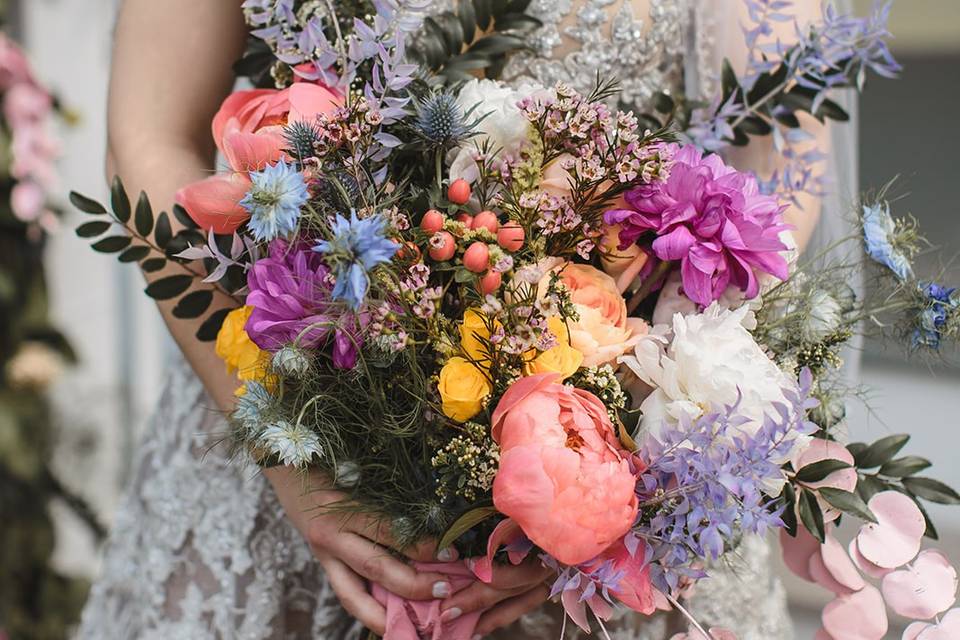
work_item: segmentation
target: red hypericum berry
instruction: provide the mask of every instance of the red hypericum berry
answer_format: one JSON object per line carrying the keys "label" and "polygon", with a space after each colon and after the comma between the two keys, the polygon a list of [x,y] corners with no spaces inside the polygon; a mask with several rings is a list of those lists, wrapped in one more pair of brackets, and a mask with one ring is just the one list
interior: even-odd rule
{"label": "red hypericum berry", "polygon": [[467,203],[471,196],[471,188],[469,183],[465,180],[461,178],[456,180],[449,185],[447,197],[449,201],[458,205],[463,205]]}
{"label": "red hypericum berry", "polygon": [[475,242],[468,247],[465,252],[463,258],[463,265],[470,271],[474,273],[483,273],[489,268],[489,250],[485,243],[479,242]]}
{"label": "red hypericum berry", "polygon": [[518,251],[523,246],[525,238],[525,233],[523,228],[516,221],[510,221],[501,226],[497,233],[497,243],[504,249],[510,252]]}
{"label": "red hypericum berry", "polygon": [[470,213],[463,212],[455,216],[455,220],[463,224],[468,230],[473,228],[473,224],[474,218]]}
{"label": "red hypericum berry", "polygon": [[424,215],[420,224],[421,229],[426,232],[432,234],[441,230],[445,221],[445,215],[434,209],[429,209]]}
{"label": "red hypericum berry", "polygon": [[480,279],[480,289],[483,295],[489,295],[495,293],[500,288],[502,281],[502,274],[491,270]]}
{"label": "red hypericum berry", "polygon": [[434,261],[441,262],[449,260],[455,255],[456,249],[456,242],[453,236],[449,232],[441,231],[433,237],[436,238],[439,236],[438,240],[431,239],[431,247],[429,251],[429,255]]}
{"label": "red hypericum berry", "polygon": [[496,214],[490,211],[483,211],[474,216],[472,229],[477,230],[484,228],[495,235],[498,232],[499,224]]}

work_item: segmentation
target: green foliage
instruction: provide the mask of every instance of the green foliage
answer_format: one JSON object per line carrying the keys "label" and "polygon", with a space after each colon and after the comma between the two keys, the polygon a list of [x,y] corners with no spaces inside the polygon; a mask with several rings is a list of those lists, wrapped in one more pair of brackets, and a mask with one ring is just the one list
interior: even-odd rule
{"label": "green foliage", "polygon": [[[116,254],[120,263],[138,263],[145,273],[155,273],[170,267],[184,273],[165,276],[150,282],[144,290],[147,295],[158,301],[178,299],[173,312],[178,319],[192,319],[200,317],[210,308],[217,287],[204,285],[201,280],[207,275],[196,271],[175,255],[189,247],[204,244],[206,240],[195,223],[181,206],[175,205],[172,210],[173,216],[184,228],[174,235],[170,217],[165,211],[155,215],[147,194],[140,192],[135,209],[131,209],[130,199],[120,177],[115,177],[111,187],[110,210],[91,198],[71,191],[70,202],[82,212],[94,216],[109,216],[111,220],[95,220],[81,224],[75,231],[79,237],[92,240],[91,248],[101,253]],[[196,335],[199,340],[214,341],[227,313],[218,311],[207,316]],[[111,231],[120,231],[125,235],[105,235]],[[233,292],[220,290],[228,295]]]}
{"label": "green foliage", "polygon": [[531,0],[467,0],[457,3],[456,9],[426,17],[422,32],[410,48],[410,57],[425,66],[447,82],[468,80],[480,74],[488,78],[495,78],[499,76],[509,54],[526,48],[527,36],[541,25],[540,21],[525,13]]}

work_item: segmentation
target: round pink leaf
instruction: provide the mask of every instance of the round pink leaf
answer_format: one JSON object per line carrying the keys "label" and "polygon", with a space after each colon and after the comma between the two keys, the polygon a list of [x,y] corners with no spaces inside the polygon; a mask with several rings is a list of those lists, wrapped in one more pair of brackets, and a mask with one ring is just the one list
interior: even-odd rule
{"label": "round pink leaf", "polygon": [[825,543],[821,546],[820,551],[825,569],[837,582],[852,591],[858,591],[864,587],[866,583],[858,570],[849,557],[839,541],[828,534],[825,539]]}
{"label": "round pink leaf", "polygon": [[881,640],[887,632],[888,622],[884,604],[880,591],[871,585],[866,585],[864,589],[852,594],[838,597],[826,605],[822,613],[823,627],[831,636],[845,640]]}
{"label": "round pink leaf", "polygon": [[810,558],[809,565],[809,571],[814,580],[817,584],[839,596],[844,595],[852,594],[855,590],[848,588],[834,579],[825,566],[823,560],[821,553],[816,553]]}
{"label": "round pink leaf", "polygon": [[848,546],[848,552],[852,560],[858,569],[866,575],[872,578],[881,579],[894,569],[886,569],[873,564],[864,558],[857,548],[857,539],[853,537]]}
{"label": "round pink leaf", "polygon": [[914,562],[905,569],[892,572],[883,579],[881,587],[883,596],[888,605],[897,613],[905,617],[915,619],[930,619],[951,607],[955,603],[958,579],[956,570],[941,552],[934,550],[927,550],[920,553]]}
{"label": "round pink leaf", "polygon": [[820,543],[802,525],[798,530],[796,538],[791,536],[782,528],[780,532],[780,539],[783,558],[785,565],[797,576],[810,582],[815,581],[809,570],[810,558],[819,552]]}
{"label": "round pink leaf", "polygon": [[926,525],[922,514],[912,499],[896,491],[884,491],[873,496],[867,505],[877,518],[878,523],[868,523],[861,528],[857,536],[857,548],[863,557],[879,567],[893,569],[905,564],[914,558],[919,552]]}

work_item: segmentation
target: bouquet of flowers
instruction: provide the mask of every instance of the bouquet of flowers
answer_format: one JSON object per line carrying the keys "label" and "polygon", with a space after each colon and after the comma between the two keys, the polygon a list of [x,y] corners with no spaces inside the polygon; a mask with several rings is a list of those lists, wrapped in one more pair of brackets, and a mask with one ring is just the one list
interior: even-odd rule
{"label": "bouquet of flowers", "polygon": [[[194,318],[206,313],[217,290],[233,298],[238,307],[210,314],[200,331],[243,383],[231,420],[233,443],[260,463],[320,470],[349,495],[349,507],[383,514],[401,545],[432,536],[459,549],[476,578],[489,581],[494,562],[518,562],[532,554],[557,572],[552,594],[584,631],[606,621],[618,603],[644,614],[681,606],[680,598],[746,535],[782,530],[789,565],[838,594],[824,614],[824,638],[881,638],[887,627],[884,600],[897,612],[926,621],[953,606],[957,573],[937,551],[918,554],[922,535],[936,535],[917,498],[954,503],[960,496],[937,481],[914,475],[930,463],[913,456],[895,458],[907,436],[843,445],[841,349],[868,319],[903,328],[913,350],[934,350],[960,333],[960,299],[953,290],[914,277],[910,260],[921,244],[914,224],[892,219],[882,193],[859,208],[857,234],[841,241],[864,247],[878,267],[828,255],[799,259],[783,216],[790,193],[818,187],[808,170],[816,155],[787,152],[802,136],[796,112],[840,120],[847,117],[830,92],[860,85],[868,68],[890,76],[897,69],[883,42],[884,10],[865,20],[827,13],[790,48],[766,48],[741,79],[725,66],[722,95],[710,106],[661,95],[657,113],[640,115],[615,109],[616,79],[602,79],[586,94],[565,86],[509,86],[491,79],[537,21],[524,14],[528,2],[474,1],[424,23],[419,2],[298,3],[249,0],[244,4],[255,40],[240,67],[258,82],[277,85],[230,95],[213,121],[213,136],[230,170],[181,189],[173,214],[184,228],[174,234],[167,214],[154,215],[144,195],[133,208],[119,180],[112,192],[112,218],[134,234],[100,238],[93,247],[155,271],[172,261],[185,271],[150,283],[146,293],[157,299],[179,298],[174,315]],[[712,150],[746,141],[747,133],[773,135],[795,166],[766,183],[728,165]],[[848,555],[830,533],[842,513],[866,521]],[[754,40],[775,12],[790,3],[757,2]],[[867,271],[881,296],[855,293],[847,282]],[[108,209],[74,193],[76,207],[102,217]],[[101,235],[112,223],[98,220],[80,226],[81,236]],[[914,637],[932,638],[958,616],[952,614]],[[882,577],[882,594],[860,575]]]}

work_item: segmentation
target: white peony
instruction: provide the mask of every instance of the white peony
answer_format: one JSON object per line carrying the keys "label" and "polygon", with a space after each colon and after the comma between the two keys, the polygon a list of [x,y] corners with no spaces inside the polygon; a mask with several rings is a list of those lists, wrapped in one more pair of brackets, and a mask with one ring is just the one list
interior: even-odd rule
{"label": "white peony", "polygon": [[451,152],[450,181],[462,178],[472,183],[478,178],[478,170],[475,159],[478,147],[482,146],[488,141],[491,148],[501,156],[512,156],[517,154],[528,136],[528,122],[516,104],[524,97],[531,94],[532,90],[522,87],[516,90],[493,80],[483,79],[472,79],[463,86],[457,98],[457,103],[464,113],[470,112],[469,120],[481,120],[476,128],[478,135],[472,137],[461,146]]}
{"label": "white peony", "polygon": [[765,415],[778,416],[773,403],[787,403],[783,389],[798,390],[797,382],[780,369],[763,351],[743,325],[750,315],[749,306],[727,311],[715,302],[702,313],[688,316],[677,314],[673,317],[672,340],[668,328],[661,325],[656,332],[636,346],[634,354],[622,356],[619,360],[642,381],[654,388],[641,405],[643,431],[657,438],[665,425],[675,424],[684,415],[694,419],[710,410],[735,403],[739,392],[742,396],[737,412],[750,420],[739,428],[753,434],[761,425]]}

